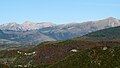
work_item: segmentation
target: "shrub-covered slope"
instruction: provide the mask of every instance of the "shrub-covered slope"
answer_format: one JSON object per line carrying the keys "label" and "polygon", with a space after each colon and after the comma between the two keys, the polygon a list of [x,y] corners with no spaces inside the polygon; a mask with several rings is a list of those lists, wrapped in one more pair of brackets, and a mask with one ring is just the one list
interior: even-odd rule
{"label": "shrub-covered slope", "polygon": [[114,47],[99,47],[88,49],[81,49],[77,52],[72,54],[69,56],[68,56],[64,59],[59,62],[56,63],[52,65],[48,66],[48,68],[119,68],[120,66],[120,56],[119,58],[120,54],[120,47],[115,46],[117,47],[112,46]]}
{"label": "shrub-covered slope", "polygon": [[88,35],[83,36],[84,38],[92,40],[99,40],[103,41],[108,40],[120,40],[120,26],[118,27],[114,27],[106,29],[101,30],[87,34]]}

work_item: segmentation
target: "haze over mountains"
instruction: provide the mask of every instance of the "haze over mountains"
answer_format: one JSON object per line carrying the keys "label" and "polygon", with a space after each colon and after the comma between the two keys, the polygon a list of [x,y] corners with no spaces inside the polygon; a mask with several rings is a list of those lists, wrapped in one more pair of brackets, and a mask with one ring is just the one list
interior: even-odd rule
{"label": "haze over mountains", "polygon": [[20,44],[18,45],[23,45],[24,42],[24,45],[32,45],[40,43],[46,41],[50,41],[63,40],[71,38],[79,37],[89,33],[95,31],[107,28],[113,27],[120,26],[120,20],[112,17],[107,18],[102,20],[95,21],[91,21],[80,23],[76,23],[62,24],[58,25],[51,23],[47,22],[39,23],[35,23],[28,21],[24,22],[26,23],[21,24],[13,23],[9,23],[0,25],[0,30],[1,28],[0,35],[0,41],[2,45],[11,43],[11,45],[16,45]]}

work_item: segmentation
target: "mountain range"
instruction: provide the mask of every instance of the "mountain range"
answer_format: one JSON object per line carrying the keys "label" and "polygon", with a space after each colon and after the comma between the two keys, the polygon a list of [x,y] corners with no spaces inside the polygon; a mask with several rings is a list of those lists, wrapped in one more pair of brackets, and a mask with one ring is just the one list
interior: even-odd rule
{"label": "mountain range", "polygon": [[3,64],[13,67],[11,68],[18,67],[25,67],[42,68],[108,68],[106,67],[111,68],[117,67],[119,68],[120,64],[119,62],[120,58],[119,59],[120,53],[120,34],[120,27],[118,26],[119,27],[114,27],[103,29],[98,31],[92,32],[80,37],[65,40],[61,40],[53,42],[44,42],[36,46],[30,48],[26,48],[10,50],[4,50],[0,51],[0,65],[5,65]]}
{"label": "mountain range", "polygon": [[58,25],[51,27],[44,28],[40,29],[41,32],[58,40],[62,40],[66,39],[71,38],[79,37],[89,33],[95,31],[108,28],[111,27],[113,27],[120,26],[120,20],[112,17],[107,18],[102,20],[95,21],[91,21],[80,23],[74,23],[66,24]]}
{"label": "mountain range", "polygon": [[112,17],[108,17],[110,18],[102,19],[104,20],[91,21],[80,23],[76,23],[72,22],[74,23],[62,24],[58,25],[51,23],[47,22],[39,23],[35,23],[28,21],[27,21],[22,24],[13,23],[1,24],[0,27],[1,31],[0,29],[0,44],[3,45],[13,45],[11,46],[16,45],[33,45],[41,43],[41,42],[50,41],[63,40],[71,38],[79,37],[89,33],[92,32],[108,28],[113,27],[120,26],[120,20]]}

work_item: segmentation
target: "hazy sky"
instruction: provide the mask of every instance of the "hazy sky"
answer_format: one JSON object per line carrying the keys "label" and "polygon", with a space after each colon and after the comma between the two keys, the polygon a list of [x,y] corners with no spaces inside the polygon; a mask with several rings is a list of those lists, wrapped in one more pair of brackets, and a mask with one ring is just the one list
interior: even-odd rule
{"label": "hazy sky", "polygon": [[5,23],[12,22],[23,23],[25,21],[42,22],[52,22],[58,24],[63,23],[76,22],[80,22],[92,20],[96,20],[105,18],[110,17],[115,17],[120,19],[120,0],[0,0],[0,23]]}

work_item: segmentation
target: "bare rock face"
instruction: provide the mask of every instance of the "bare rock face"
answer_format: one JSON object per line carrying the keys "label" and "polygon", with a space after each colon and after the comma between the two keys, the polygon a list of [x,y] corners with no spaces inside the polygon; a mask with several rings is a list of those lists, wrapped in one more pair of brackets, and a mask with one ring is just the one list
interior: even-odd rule
{"label": "bare rock face", "polygon": [[27,21],[22,24],[21,25],[23,28],[23,30],[31,30],[40,29],[46,27],[50,27],[55,26],[55,24],[48,22],[37,23],[29,22],[31,21]]}
{"label": "bare rock face", "polygon": [[56,26],[55,25],[55,24],[48,22],[36,23],[28,21],[27,21],[22,24],[18,24],[15,22],[3,24],[0,25],[0,29],[3,30],[9,30],[22,31],[31,30],[40,29],[46,27]]}
{"label": "bare rock face", "polygon": [[0,27],[1,30],[21,30],[22,29],[21,25],[20,25],[15,22],[10,22],[12,23],[1,24]]}
{"label": "bare rock face", "polygon": [[113,27],[120,26],[120,20],[117,19],[112,17],[110,17],[105,20],[109,20],[108,21],[109,26]]}

